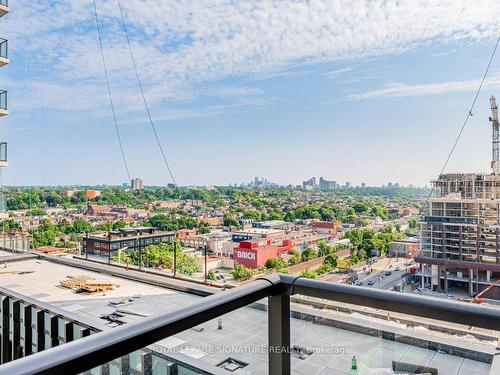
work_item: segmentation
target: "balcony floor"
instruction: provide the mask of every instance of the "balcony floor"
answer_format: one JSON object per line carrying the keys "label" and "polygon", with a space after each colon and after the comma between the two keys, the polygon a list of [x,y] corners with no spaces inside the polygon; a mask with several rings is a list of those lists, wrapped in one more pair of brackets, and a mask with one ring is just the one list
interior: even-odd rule
{"label": "balcony floor", "polygon": [[[14,274],[2,276],[2,286],[15,291],[58,306],[70,312],[84,316],[102,324],[101,316],[116,311],[108,302],[141,295],[132,303],[123,307],[134,313],[124,315],[125,322],[132,322],[154,314],[163,314],[199,301],[201,297],[74,268],[45,261],[28,260],[7,265],[10,271],[35,271],[28,274]],[[292,374],[321,375],[334,374],[338,375],[372,373],[373,369],[385,369],[383,374],[392,374],[391,365],[393,360],[438,368],[439,374],[460,375],[489,374],[490,364],[484,363],[370,335],[299,319],[291,319],[292,346],[311,347],[322,351],[314,352],[304,360],[292,356]],[[218,330],[218,318],[149,346],[156,351],[168,355],[169,351],[181,356],[194,365],[215,366],[230,357],[248,364],[233,373],[242,375],[267,374],[267,353],[263,350],[267,344],[267,313],[260,309],[246,307],[222,316],[222,330]],[[100,280],[108,280],[119,283],[120,287],[105,294],[76,294],[70,290],[59,288],[58,283],[67,275],[88,275]],[[344,318],[352,322],[359,322],[360,329],[379,327],[384,321],[351,315]],[[358,372],[351,371],[351,360],[354,355],[358,361]],[[416,331],[415,336],[426,334]],[[336,315],[332,312],[329,316],[333,319]],[[396,326],[402,333],[404,328]],[[230,353],[223,349],[233,349]]]}

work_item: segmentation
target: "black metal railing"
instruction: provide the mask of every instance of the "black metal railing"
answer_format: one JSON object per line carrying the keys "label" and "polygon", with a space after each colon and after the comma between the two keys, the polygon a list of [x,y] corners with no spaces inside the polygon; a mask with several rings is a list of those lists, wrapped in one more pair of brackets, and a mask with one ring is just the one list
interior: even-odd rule
{"label": "black metal railing", "polygon": [[3,90],[0,90],[0,109],[8,110],[7,109],[7,91]]}
{"label": "black metal railing", "polygon": [[8,58],[8,42],[6,39],[0,38],[0,57],[4,58]]}
{"label": "black metal railing", "polygon": [[120,358],[130,358],[129,354],[141,351],[144,347],[267,297],[268,301],[268,357],[270,374],[291,374],[290,327],[290,296],[297,294],[382,309],[388,311],[402,313],[475,327],[498,330],[500,326],[500,315],[496,308],[452,301],[444,299],[426,297],[333,283],[279,274],[273,274],[242,286],[204,298],[201,302],[185,307],[168,314],[146,318],[138,322],[119,327],[23,358],[0,367],[0,375],[25,374],[70,374],[81,373],[109,363]]}
{"label": "black metal railing", "polygon": [[38,352],[99,332],[101,328],[96,326],[95,322],[54,306],[17,293],[0,286],[0,365],[29,355]]}

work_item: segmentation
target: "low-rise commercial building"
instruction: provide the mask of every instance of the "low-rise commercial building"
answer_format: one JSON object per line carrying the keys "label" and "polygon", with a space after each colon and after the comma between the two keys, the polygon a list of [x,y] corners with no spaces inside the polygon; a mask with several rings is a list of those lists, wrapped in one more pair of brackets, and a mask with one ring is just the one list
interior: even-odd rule
{"label": "low-rise commercial building", "polygon": [[419,252],[419,239],[415,238],[408,237],[403,240],[392,241],[389,245],[388,250],[388,254],[392,256],[399,257],[404,257],[409,259],[413,259],[414,257],[418,256]]}
{"label": "low-rise commercial building", "polygon": [[179,240],[183,247],[189,247],[194,248],[198,250],[204,250],[206,246],[210,252],[218,256],[228,256],[232,254],[232,250],[230,253],[225,250],[225,244],[231,241],[231,234],[227,232],[214,232],[214,233],[194,235],[188,236]]}
{"label": "low-rise commercial building", "polygon": [[335,234],[341,230],[342,226],[341,222],[335,221],[314,221],[313,223],[312,221],[312,226],[317,232],[322,233]]}
{"label": "low-rise commercial building", "polygon": [[293,223],[284,221],[282,220],[267,220],[269,221],[253,222],[251,227],[256,228],[268,229],[283,230],[289,230],[293,227]]}
{"label": "low-rise commercial building", "polygon": [[285,233],[283,230],[272,229],[254,228],[249,228],[249,229],[237,231],[232,233],[232,241],[237,242],[254,240],[269,239],[273,239],[277,238],[281,236]]}
{"label": "low-rise commercial building", "polygon": [[233,256],[236,265],[241,264],[249,268],[255,269],[264,266],[268,259],[285,255],[290,253],[293,248],[293,243],[289,240],[284,240],[280,245],[272,244],[270,240],[265,241],[244,241],[240,242],[239,246],[234,249]]}
{"label": "low-rise commercial building", "polygon": [[124,248],[128,251],[143,250],[147,245],[162,243],[168,243],[175,239],[175,232],[168,232],[158,231],[154,228],[150,227],[137,227],[135,228],[124,228],[116,231],[89,233],[83,240],[83,251],[85,255],[92,254],[110,257],[111,253]]}

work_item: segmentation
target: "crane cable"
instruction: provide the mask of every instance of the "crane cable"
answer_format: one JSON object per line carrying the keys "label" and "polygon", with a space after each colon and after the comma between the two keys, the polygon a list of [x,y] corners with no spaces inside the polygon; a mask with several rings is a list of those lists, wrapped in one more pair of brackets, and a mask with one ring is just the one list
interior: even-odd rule
{"label": "crane cable", "polygon": [[[28,173],[31,177],[32,174],[31,151],[31,141],[30,137],[31,131],[26,137],[26,154],[28,165]],[[27,38],[25,38],[24,43],[24,82],[28,82],[29,78],[27,52]],[[25,107],[25,118],[26,124],[30,124],[30,120],[29,110]],[[30,211],[32,208],[32,196],[30,192],[29,197],[29,201],[28,206]],[[25,6],[23,9],[24,12],[23,17],[27,20],[27,12]]]}
{"label": "crane cable", "polygon": [[[489,60],[481,80],[474,97],[472,103],[458,134],[448,155],[439,173],[438,178],[443,174],[450,160],[452,155],[456,148],[461,137],[463,132],[467,125],[469,120],[473,115],[472,111],[474,110],[478,97],[481,91],[489,71],[497,50],[500,43],[500,34],[496,41],[496,43]],[[424,208],[427,204],[435,189],[435,185],[433,185],[430,192],[425,201],[422,207],[419,212],[419,216],[421,215]]]}
{"label": "crane cable", "polygon": [[[482,89],[487,76],[499,45],[500,43],[500,34],[496,41],[496,43],[489,60],[473,100],[468,112],[451,149],[439,173],[438,178],[443,174],[449,162],[468,123],[469,119],[473,116],[472,112],[475,107],[478,97]],[[421,216],[435,190],[435,185],[433,185],[423,204],[422,205],[419,210],[417,217]],[[380,273],[384,272],[391,262],[390,260],[380,271]],[[404,245],[400,244],[397,249],[397,254]]]}
{"label": "crane cable", "polygon": [[130,56],[133,66],[139,89],[141,94],[145,109],[147,113],[149,120],[151,126],[158,146],[162,156],[164,163],[173,182],[177,187],[177,184],[168,161],[166,155],[159,138],[156,127],[153,121],[151,113],[145,95],[133,53],[131,46],[130,40],[127,27],[125,22],[122,8],[120,0],[117,0],[121,18],[123,28],[126,38]]}
{"label": "crane cable", "polygon": [[125,155],[121,137],[118,125],[113,101],[110,86],[107,67],[105,59],[100,27],[96,3],[96,0],[93,1],[96,25],[98,36],[104,72],[108,95],[111,109],[116,133],[122,157],[127,176],[129,182],[131,179],[131,177]]}

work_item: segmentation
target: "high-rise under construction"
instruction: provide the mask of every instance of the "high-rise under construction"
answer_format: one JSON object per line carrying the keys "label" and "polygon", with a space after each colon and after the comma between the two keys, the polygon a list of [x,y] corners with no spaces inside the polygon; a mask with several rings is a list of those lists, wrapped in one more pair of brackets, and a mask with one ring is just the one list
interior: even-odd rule
{"label": "high-rise under construction", "polygon": [[490,98],[492,133],[492,150],[491,173],[464,173],[442,174],[433,183],[436,193],[429,201],[429,214],[423,217],[421,225],[421,254],[415,259],[422,266],[420,271],[422,286],[447,293],[451,290],[457,292],[461,289],[473,296],[483,292],[482,296],[500,300],[500,286],[490,286],[500,282],[500,189],[499,156],[499,129],[498,108],[494,97]]}

